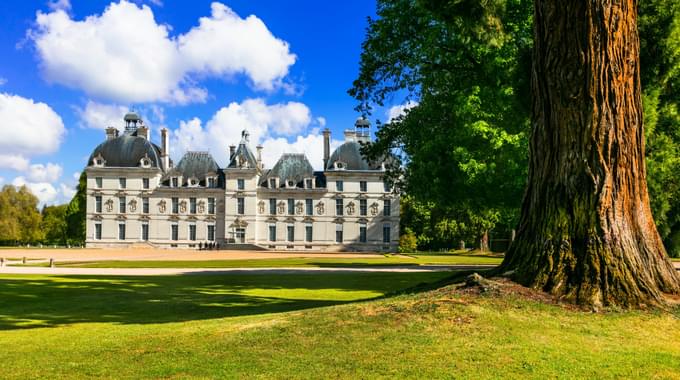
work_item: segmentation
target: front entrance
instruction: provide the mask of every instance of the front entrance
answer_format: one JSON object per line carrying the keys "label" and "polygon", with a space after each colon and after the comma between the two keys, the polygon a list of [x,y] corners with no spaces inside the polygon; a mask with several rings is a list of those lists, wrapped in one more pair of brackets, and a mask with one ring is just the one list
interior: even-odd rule
{"label": "front entrance", "polygon": [[235,242],[238,244],[244,244],[245,242],[245,228],[236,228],[235,231]]}

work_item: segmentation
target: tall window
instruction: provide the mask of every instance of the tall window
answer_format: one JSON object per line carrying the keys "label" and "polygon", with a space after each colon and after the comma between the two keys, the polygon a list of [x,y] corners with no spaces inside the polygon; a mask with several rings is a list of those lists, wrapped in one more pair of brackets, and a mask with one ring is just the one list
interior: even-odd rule
{"label": "tall window", "polygon": [[336,198],[336,216],[342,216],[343,214],[344,203],[342,198],[338,198],[337,200]]}
{"label": "tall window", "polygon": [[244,179],[237,179],[237,189],[240,190],[244,190],[245,186],[245,182]]}
{"label": "tall window", "polygon": [[362,216],[366,216],[367,214],[367,200],[365,199],[360,199],[360,215]]}
{"label": "tall window", "polygon": [[383,215],[386,216],[391,216],[391,200],[387,199],[385,201],[384,199]]}
{"label": "tall window", "polygon": [[360,224],[359,229],[359,239],[361,243],[366,243],[367,241],[367,228],[365,224]]}
{"label": "tall window", "polygon": [[287,201],[288,215],[294,215],[294,199],[290,198]]}
{"label": "tall window", "polygon": [[384,224],[383,227],[383,243],[389,243],[391,239],[391,229],[390,224]]}
{"label": "tall window", "polygon": [[178,182],[178,177],[172,177],[171,180],[171,187],[178,187],[179,181]]}
{"label": "tall window", "polygon": [[122,196],[124,197],[119,197],[119,213],[125,213],[126,203],[126,197]]}
{"label": "tall window", "polygon": [[391,187],[388,182],[385,181],[383,184],[384,186],[384,192],[388,193],[391,192]]}
{"label": "tall window", "polygon": [[101,213],[102,211],[102,196],[96,196],[95,199],[95,212],[97,213]]}
{"label": "tall window", "polygon": [[95,180],[95,187],[99,189],[101,189],[103,185],[102,184],[102,177],[96,177]]}
{"label": "tall window", "polygon": [[269,214],[272,215],[276,215],[276,199],[274,198],[270,198],[269,201]]}
{"label": "tall window", "polygon": [[337,225],[336,223],[336,243],[342,243],[343,241],[343,225],[338,223]]}
{"label": "tall window", "polygon": [[313,179],[309,178],[310,179],[305,179],[305,187],[308,189],[312,189],[313,187]]}
{"label": "tall window", "polygon": [[344,191],[344,184],[342,180],[338,180],[337,182],[336,180],[336,191],[340,192]]}
{"label": "tall window", "polygon": [[125,240],[126,238],[126,228],[125,223],[119,223],[118,226],[118,239],[121,240]]}
{"label": "tall window", "polygon": [[214,197],[210,197],[209,199],[208,197],[208,214],[215,214],[215,199]]}
{"label": "tall window", "polygon": [[102,224],[100,223],[96,223],[95,226],[95,237],[94,235],[95,240],[101,240],[102,238]]}
{"label": "tall window", "polygon": [[272,242],[276,241],[276,225],[274,224],[270,224],[269,227],[269,241],[273,241]]}
{"label": "tall window", "polygon": [[143,223],[141,226],[141,240],[144,241],[148,241],[149,239],[149,227],[148,223]]}
{"label": "tall window", "polygon": [[179,240],[178,235],[178,230],[179,232],[178,225],[176,224],[172,224],[171,227],[171,238],[174,242],[175,241]]}
{"label": "tall window", "polygon": [[172,213],[174,214],[178,214],[179,212],[179,201],[177,197],[173,197],[172,200]]}
{"label": "tall window", "polygon": [[287,228],[287,241],[292,242],[294,241],[294,225],[288,225]]}
{"label": "tall window", "polygon": [[145,214],[149,214],[149,198],[147,197],[143,197],[142,200],[142,212]]}
{"label": "tall window", "polygon": [[142,181],[143,189],[149,189],[150,185],[149,187],[149,178],[143,178]]}
{"label": "tall window", "polygon": [[190,213],[192,214],[196,214],[197,210],[197,206],[196,199],[195,197],[192,197],[189,199],[190,203]]}
{"label": "tall window", "polygon": [[237,197],[237,214],[240,215],[244,215],[245,213],[245,207],[244,203],[245,199],[243,197],[239,197],[238,199]]}
{"label": "tall window", "polygon": [[363,192],[367,192],[367,181],[360,181],[360,191]]}
{"label": "tall window", "polygon": [[126,189],[126,178],[119,178],[119,188],[122,189]]}
{"label": "tall window", "polygon": [[305,227],[305,241],[308,242],[312,242],[313,236],[313,225],[311,224],[307,224]]}
{"label": "tall window", "polygon": [[189,227],[189,240],[192,241],[196,241],[196,225],[194,224],[190,224]]}
{"label": "tall window", "polygon": [[313,215],[313,200],[311,199],[306,199],[305,202],[306,215],[310,216]]}
{"label": "tall window", "polygon": [[207,179],[208,187],[211,188],[215,188],[216,186],[216,179],[214,177],[210,177]]}
{"label": "tall window", "polygon": [[208,225],[207,228],[207,240],[210,241],[215,241],[215,225]]}
{"label": "tall window", "polygon": [[275,178],[271,178],[269,181],[269,186],[272,190],[273,189],[277,187],[276,184],[276,180]]}

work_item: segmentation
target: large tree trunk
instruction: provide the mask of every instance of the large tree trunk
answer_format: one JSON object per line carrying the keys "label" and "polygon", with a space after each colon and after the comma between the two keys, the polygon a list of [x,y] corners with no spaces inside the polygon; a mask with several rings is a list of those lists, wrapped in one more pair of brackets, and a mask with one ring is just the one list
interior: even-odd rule
{"label": "large tree trunk", "polygon": [[638,307],[647,304],[663,304],[663,293],[680,293],[680,278],[666,255],[651,214],[646,183],[643,122],[640,94],[639,45],[636,23],[637,0],[535,0],[535,35],[532,78],[533,104],[528,185],[523,204],[517,237],[511,246],[501,267],[502,271],[524,285],[540,288],[582,305]]}

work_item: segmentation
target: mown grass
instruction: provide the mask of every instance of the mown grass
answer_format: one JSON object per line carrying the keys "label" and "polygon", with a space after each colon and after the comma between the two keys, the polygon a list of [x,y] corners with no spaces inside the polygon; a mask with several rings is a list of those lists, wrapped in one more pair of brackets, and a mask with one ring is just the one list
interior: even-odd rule
{"label": "mown grass", "polygon": [[442,273],[396,274],[372,274],[195,276],[167,277],[78,277],[0,276],[0,378],[249,378],[536,378],[680,378],[680,312],[631,312],[594,314],[545,304],[517,296],[482,296],[444,289],[361,301],[416,284],[440,280]]}
{"label": "mown grass", "polygon": [[79,262],[57,262],[56,266],[63,267],[110,268],[208,268],[269,267],[354,267],[418,265],[499,265],[503,258],[496,255],[433,254],[419,254],[410,256],[398,255],[389,255],[377,257],[343,258],[291,258],[269,259],[179,261],[101,261]]}

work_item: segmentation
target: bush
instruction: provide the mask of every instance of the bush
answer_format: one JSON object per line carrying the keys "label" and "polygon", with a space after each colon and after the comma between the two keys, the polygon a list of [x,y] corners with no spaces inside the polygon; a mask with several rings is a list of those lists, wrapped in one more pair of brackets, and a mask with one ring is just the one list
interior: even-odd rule
{"label": "bush", "polygon": [[404,232],[400,237],[399,242],[399,253],[411,253],[416,251],[417,247],[417,238],[414,232],[407,227]]}

